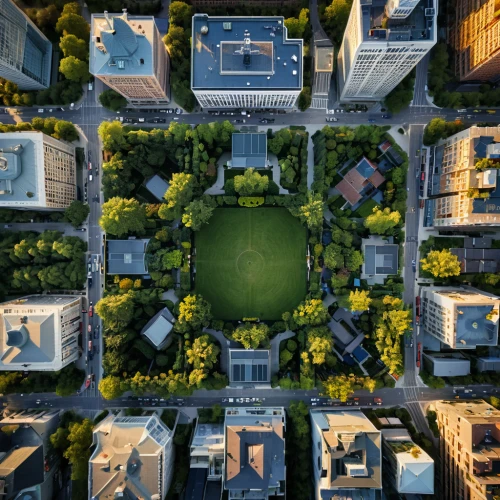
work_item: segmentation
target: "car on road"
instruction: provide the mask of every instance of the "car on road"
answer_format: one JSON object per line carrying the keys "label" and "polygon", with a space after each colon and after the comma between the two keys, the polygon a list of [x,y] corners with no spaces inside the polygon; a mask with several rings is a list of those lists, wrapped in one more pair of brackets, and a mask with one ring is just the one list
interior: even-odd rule
{"label": "car on road", "polygon": [[92,327],[89,323],[88,328],[88,332],[91,333],[92,329]]}
{"label": "car on road", "polygon": [[275,122],[275,119],[268,119],[264,118],[260,120],[260,123],[264,124],[273,123]]}
{"label": "car on road", "polygon": [[377,121],[375,119],[371,118],[367,120],[369,121],[367,122],[371,123],[375,123]]}
{"label": "car on road", "polygon": [[93,304],[94,303],[90,302],[90,307],[89,305],[88,313],[89,317],[92,317],[93,315]]}
{"label": "car on road", "polygon": [[98,339],[99,337],[99,332],[97,326],[94,330],[94,339]]}
{"label": "car on road", "polygon": [[385,119],[390,119],[391,117],[391,115],[389,114],[386,114],[382,115],[382,118]]}
{"label": "car on road", "polygon": [[86,228],[78,228],[78,230],[84,232],[82,231],[86,231]]}
{"label": "car on road", "polygon": [[145,122],[145,118],[142,117],[138,119],[139,123],[144,123]]}
{"label": "car on road", "polygon": [[331,117],[327,117],[326,120],[326,122],[337,122],[339,121],[338,118]]}
{"label": "car on road", "polygon": [[90,386],[92,379],[92,374],[89,374],[87,377],[87,378],[85,382],[85,388],[88,388]]}
{"label": "car on road", "polygon": [[88,263],[88,271],[90,274],[92,270],[92,266],[90,260]]}
{"label": "car on road", "polygon": [[88,288],[91,288],[93,283],[93,281],[92,277],[88,277]]}
{"label": "car on road", "polygon": [[175,108],[175,113],[178,114],[182,114],[182,110],[179,108]]}
{"label": "car on road", "polygon": [[382,405],[382,398],[376,397],[375,397],[373,401],[376,405]]}
{"label": "car on road", "polygon": [[412,261],[412,268],[413,272],[416,272],[416,262],[414,258]]}
{"label": "car on road", "polygon": [[92,165],[90,161],[88,163],[88,170],[92,170]]}
{"label": "car on road", "polygon": [[3,228],[12,228],[12,224],[7,224],[3,226],[5,227]]}

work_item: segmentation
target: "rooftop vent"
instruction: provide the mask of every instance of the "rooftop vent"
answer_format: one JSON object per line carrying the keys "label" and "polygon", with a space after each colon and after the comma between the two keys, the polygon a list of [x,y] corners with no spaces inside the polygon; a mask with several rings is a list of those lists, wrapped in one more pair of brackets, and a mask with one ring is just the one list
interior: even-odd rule
{"label": "rooftop vent", "polygon": [[202,26],[200,30],[201,34],[205,34],[204,35],[208,34],[209,28],[208,30],[208,26],[204,25],[205,26]]}
{"label": "rooftop vent", "polygon": [[297,75],[297,71],[295,70],[294,69],[292,73],[295,77]]}
{"label": "rooftop vent", "polygon": [[433,8],[426,8],[425,11],[425,16],[428,17],[433,17],[435,14],[435,9]]}
{"label": "rooftop vent", "polygon": [[226,31],[231,31],[232,29],[232,23],[230,22],[223,22],[223,29]]}
{"label": "rooftop vent", "polygon": [[296,63],[298,62],[298,59],[296,55],[294,55],[296,54],[292,55],[291,59]]}
{"label": "rooftop vent", "polygon": [[250,86],[250,82],[247,82],[247,86]]}
{"label": "rooftop vent", "polygon": [[140,60],[140,64],[143,65],[144,64],[144,60],[142,57]]}
{"label": "rooftop vent", "polygon": [[118,69],[123,69],[121,70],[125,69],[125,61],[123,60],[119,60],[118,59],[117,64]]}

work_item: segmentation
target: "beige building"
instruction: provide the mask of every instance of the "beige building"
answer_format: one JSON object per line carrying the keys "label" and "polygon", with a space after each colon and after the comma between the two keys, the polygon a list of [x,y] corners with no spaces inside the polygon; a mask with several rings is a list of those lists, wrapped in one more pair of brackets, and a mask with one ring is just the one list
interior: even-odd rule
{"label": "beige building", "polygon": [[125,10],[120,14],[93,14],[91,24],[90,59],[90,73],[101,80],[108,86],[121,94],[133,105],[169,104],[168,82],[169,78],[169,57],[165,46],[161,38],[153,16],[129,16]]}
{"label": "beige building", "polygon": [[24,131],[22,132],[10,132],[0,134],[0,208],[37,209],[65,209],[76,199],[77,190],[76,183],[76,167],[75,146],[53,138],[38,131]]}
{"label": "beige building", "polygon": [[444,140],[440,140],[435,148],[434,169],[434,174],[431,180],[432,197],[431,202],[434,227],[442,227],[500,225],[500,181],[499,177],[500,169],[492,168],[479,171],[474,167],[480,159],[489,159],[494,163],[500,162],[500,126],[490,127],[481,127],[473,126]]}
{"label": "beige building", "polygon": [[455,51],[455,72],[460,81],[475,80],[492,80],[500,76],[500,0],[457,0],[453,10],[454,18],[450,19],[449,37],[451,44]]}
{"label": "beige building", "polygon": [[442,500],[492,500],[498,498],[500,491],[500,411],[483,401],[441,401],[436,403],[437,422],[440,434],[441,488]]}
{"label": "beige building", "polygon": [[81,296],[43,295],[32,295],[0,304],[0,371],[58,371],[72,362],[77,360],[79,356],[78,337],[80,332],[81,312]]}

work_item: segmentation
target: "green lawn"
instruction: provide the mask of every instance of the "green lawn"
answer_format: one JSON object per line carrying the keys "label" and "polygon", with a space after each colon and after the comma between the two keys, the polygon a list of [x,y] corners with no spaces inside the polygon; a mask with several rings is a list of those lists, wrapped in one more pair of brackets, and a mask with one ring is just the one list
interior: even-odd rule
{"label": "green lawn", "polygon": [[196,271],[195,286],[196,292],[202,294],[212,305],[212,311],[215,318],[227,320],[240,320],[245,317],[257,317],[263,320],[280,320],[283,312],[293,310],[306,296],[306,250],[307,238],[306,229],[286,209],[276,208],[247,208],[233,209],[216,209],[208,225],[204,226],[196,235]]}
{"label": "green lawn", "polygon": [[373,213],[373,208],[380,206],[377,202],[372,199],[369,199],[364,203],[353,213],[353,217],[363,218],[367,217]]}

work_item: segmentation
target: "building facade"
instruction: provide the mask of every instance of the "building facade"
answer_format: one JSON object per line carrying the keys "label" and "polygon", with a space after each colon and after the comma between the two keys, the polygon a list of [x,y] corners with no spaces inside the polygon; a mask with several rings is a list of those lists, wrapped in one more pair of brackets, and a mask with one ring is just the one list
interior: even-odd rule
{"label": "building facade", "polygon": [[496,80],[500,75],[500,11],[498,0],[457,0],[453,10],[454,18],[450,20],[449,37],[450,43],[455,52],[455,74],[460,81],[481,80]]}
{"label": "building facade", "polygon": [[129,16],[125,10],[120,14],[93,14],[91,24],[90,59],[90,72],[108,86],[125,97],[132,104],[137,106],[154,104],[159,105],[169,103],[169,59],[167,51],[154,20],[153,16]]}
{"label": "building facade", "polygon": [[18,85],[21,90],[40,90],[48,87],[50,83],[52,56],[52,44],[35,25],[12,0],[0,0],[0,76]]}
{"label": "building facade", "polygon": [[80,352],[78,345],[78,337],[80,333],[81,313],[81,296],[33,295],[0,304],[0,371],[57,371],[78,359]]}
{"label": "building facade", "polygon": [[338,72],[340,95],[340,100],[344,102],[357,101],[379,101],[388,95],[432,48],[437,40],[437,4],[434,0],[406,1],[400,0],[387,3],[383,0],[354,0],[338,57]]}
{"label": "building facade", "polygon": [[498,473],[500,469],[500,411],[483,401],[441,401],[436,403],[437,422],[440,435],[441,493],[442,500],[493,500],[500,486],[500,477]]}
{"label": "building facade", "polygon": [[77,198],[76,173],[76,150],[73,145],[53,138],[38,131],[24,131],[22,132],[10,132],[0,134],[0,207],[23,209],[65,209]]}
{"label": "building facade", "polygon": [[288,40],[284,17],[211,17],[205,14],[194,14],[192,22],[192,37],[191,88],[202,108],[239,108],[244,109],[267,108],[293,108],[302,89],[303,56],[303,40]]}

